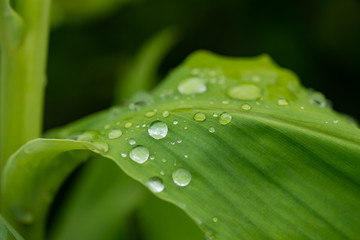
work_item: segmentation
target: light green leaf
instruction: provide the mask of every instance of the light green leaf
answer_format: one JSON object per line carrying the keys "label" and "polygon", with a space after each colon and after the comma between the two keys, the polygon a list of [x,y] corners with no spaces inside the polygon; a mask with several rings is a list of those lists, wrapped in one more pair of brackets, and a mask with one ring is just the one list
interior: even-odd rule
{"label": "light green leaf", "polygon": [[3,240],[23,240],[23,239],[13,228],[10,224],[9,225],[0,213],[0,239]]}
{"label": "light green leaf", "polygon": [[[2,182],[2,210],[19,231],[30,239],[41,239],[48,206],[52,200],[48,191],[55,191],[63,180],[76,166],[89,157],[87,149],[114,161],[124,172],[144,185],[151,186],[157,196],[180,207],[194,220],[210,239],[356,239],[360,233],[360,131],[354,122],[330,109],[325,98],[319,93],[307,90],[302,87],[293,73],[277,66],[266,56],[245,59],[221,57],[201,51],[192,55],[178,68],[144,101],[138,100],[127,107],[114,108],[77,122],[49,134],[62,138],[73,138],[61,140],[40,139],[29,142],[13,155],[4,171]],[[168,131],[163,124],[152,125],[158,121],[166,123]]]}

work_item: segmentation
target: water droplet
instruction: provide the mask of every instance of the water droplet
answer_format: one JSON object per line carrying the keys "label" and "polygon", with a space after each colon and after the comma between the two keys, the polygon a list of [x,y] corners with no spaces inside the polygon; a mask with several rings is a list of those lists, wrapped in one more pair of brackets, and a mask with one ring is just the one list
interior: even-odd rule
{"label": "water droplet", "polygon": [[160,160],[164,163],[168,161],[167,160],[163,158],[163,159]]}
{"label": "water droplet", "polygon": [[304,110],[304,106],[301,106],[300,109],[303,110]]}
{"label": "water droplet", "polygon": [[137,142],[133,139],[131,139],[127,142],[131,145],[135,145],[136,143]]}
{"label": "water droplet", "polygon": [[310,103],[315,104],[322,108],[327,107],[331,108],[331,103],[327,100],[323,94],[310,89],[309,91],[308,89],[309,99]]}
{"label": "water droplet", "polygon": [[117,121],[115,124],[119,126],[121,123],[120,121]]}
{"label": "water droplet", "polygon": [[121,137],[122,133],[122,131],[118,129],[115,129],[111,130],[108,134],[108,138],[111,139],[115,139]]}
{"label": "water droplet", "polygon": [[205,80],[200,78],[195,78],[188,78],[182,81],[178,86],[178,91],[182,94],[188,95],[191,94],[197,94],[206,92],[207,89]]}
{"label": "water droplet", "polygon": [[334,120],[333,123],[337,124],[338,122],[338,120]]}
{"label": "water droplet", "polygon": [[162,114],[163,117],[165,118],[169,116],[169,112],[168,111],[164,111]]}
{"label": "water droplet", "polygon": [[204,113],[199,112],[197,113],[193,116],[194,120],[195,120],[200,122],[205,121],[206,117]]}
{"label": "water droplet", "polygon": [[92,150],[97,153],[104,153],[108,152],[109,148],[107,143],[102,141],[98,141],[96,142],[92,142],[93,146]]}
{"label": "water droplet", "polygon": [[150,156],[150,160],[154,160],[155,158],[155,156]]}
{"label": "water droplet", "polygon": [[213,117],[218,117],[218,115],[219,114],[215,113],[214,112]]}
{"label": "water droplet", "polygon": [[215,128],[214,127],[210,127],[209,130],[210,133],[215,133]]}
{"label": "water droplet", "polygon": [[78,136],[77,140],[82,141],[91,141],[97,138],[98,134],[96,131],[88,131],[86,132],[85,132]]}
{"label": "water droplet", "polygon": [[155,111],[151,111],[146,113],[145,112],[145,117],[152,117],[156,115],[156,112]]}
{"label": "water droplet", "polygon": [[148,160],[149,156],[149,151],[146,147],[142,146],[137,146],[131,150],[129,155],[132,160],[140,164],[142,164]]}
{"label": "water droplet", "polygon": [[187,130],[189,128],[186,126],[185,125],[184,130]]}
{"label": "water droplet", "polygon": [[184,155],[184,158],[188,158],[188,155]]}
{"label": "water droplet", "polygon": [[243,110],[247,110],[246,111],[251,109],[251,106],[248,104],[242,104],[241,107]]}
{"label": "water droplet", "polygon": [[106,124],[104,127],[105,130],[110,129],[111,125],[110,124]]}
{"label": "water droplet", "polygon": [[257,99],[261,97],[261,89],[257,86],[253,84],[241,84],[243,85],[238,85],[234,87],[228,89],[227,94],[229,97],[240,100],[253,100]]}
{"label": "water droplet", "polygon": [[219,122],[220,124],[225,125],[231,122],[232,118],[232,116],[228,113],[223,113],[220,115]]}
{"label": "water droplet", "polygon": [[168,132],[168,129],[167,124],[159,121],[154,121],[156,122],[151,123],[150,127],[148,128],[148,132],[150,136],[157,140],[160,139],[165,138]]}
{"label": "water droplet", "polygon": [[287,106],[288,105],[288,101],[285,99],[278,99],[277,104],[280,106]]}
{"label": "water droplet", "polygon": [[263,69],[254,69],[256,70],[251,70],[243,72],[242,76],[242,80],[244,81],[261,82],[267,83],[274,84],[277,78],[277,73]]}
{"label": "water droplet", "polygon": [[218,218],[217,217],[213,217],[212,219],[214,223],[218,222]]}
{"label": "water droplet", "polygon": [[223,99],[222,104],[226,105],[230,103],[229,102],[228,100],[224,100]]}
{"label": "water droplet", "polygon": [[191,178],[191,173],[187,170],[182,168],[178,168],[180,169],[175,170],[172,175],[173,180],[176,185],[181,186],[183,187],[188,185],[190,183],[192,176]]}
{"label": "water droplet", "polygon": [[121,155],[124,159],[127,155],[126,153],[121,153]]}
{"label": "water droplet", "polygon": [[173,141],[170,142],[171,145],[175,145],[175,142]]}
{"label": "water droplet", "polygon": [[178,123],[178,121],[176,120],[172,122],[174,123],[172,124],[177,125]]}
{"label": "water droplet", "polygon": [[160,175],[164,176],[165,174],[165,172],[164,171],[160,171]]}
{"label": "water droplet", "polygon": [[177,139],[177,143],[180,143],[178,144],[182,143],[182,141],[180,138],[178,141]]}
{"label": "water droplet", "polygon": [[129,128],[133,125],[132,124],[131,122],[127,122],[125,125],[125,128]]}
{"label": "water droplet", "polygon": [[149,179],[146,183],[146,185],[149,189],[151,191],[154,193],[158,193],[163,191],[165,187],[162,180],[158,177],[153,177]]}

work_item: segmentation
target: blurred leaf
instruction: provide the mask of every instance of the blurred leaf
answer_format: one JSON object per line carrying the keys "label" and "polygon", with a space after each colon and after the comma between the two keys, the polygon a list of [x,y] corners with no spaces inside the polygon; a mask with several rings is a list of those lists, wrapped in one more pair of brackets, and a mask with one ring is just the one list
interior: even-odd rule
{"label": "blurred leaf", "polygon": [[13,228],[10,224],[9,225],[0,213],[0,239],[3,240],[23,240],[23,239]]}
{"label": "blurred leaf", "polygon": [[123,104],[124,99],[128,99],[134,94],[139,91],[148,91],[153,88],[157,80],[157,71],[163,59],[175,44],[178,40],[178,32],[174,27],[169,27],[159,32],[146,42],[141,48],[131,64],[126,69],[124,73],[120,77],[116,88],[115,101],[116,104]]}
{"label": "blurred leaf", "polygon": [[[152,94],[153,99],[150,104],[139,101],[129,104],[129,108],[113,108],[53,132],[53,136],[66,137],[78,140],[37,139],[26,144],[8,161],[2,180],[2,211],[27,239],[41,239],[48,205],[51,199],[48,191],[54,191],[71,170],[88,157],[82,150],[90,150],[112,160],[131,177],[157,191],[157,196],[182,208],[200,226],[208,239],[354,239],[359,236],[360,202],[360,131],[353,121],[333,111],[322,94],[304,89],[299,83],[295,75],[289,71],[278,67],[266,56],[245,59],[220,57],[207,52],[197,52],[171,74]],[[167,124],[168,132],[163,125],[154,129],[151,124],[158,121]]]}

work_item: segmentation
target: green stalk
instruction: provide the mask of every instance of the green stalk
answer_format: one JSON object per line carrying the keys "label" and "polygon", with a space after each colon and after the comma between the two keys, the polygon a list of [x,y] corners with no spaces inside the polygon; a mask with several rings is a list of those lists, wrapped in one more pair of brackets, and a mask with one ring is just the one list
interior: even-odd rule
{"label": "green stalk", "polygon": [[1,52],[0,99],[0,170],[3,168],[9,156],[13,153],[23,144],[29,140],[39,137],[42,131],[43,104],[44,92],[46,80],[45,74],[49,28],[49,20],[50,0],[20,0],[16,1],[15,12],[10,5],[9,0],[0,0],[0,48]]}

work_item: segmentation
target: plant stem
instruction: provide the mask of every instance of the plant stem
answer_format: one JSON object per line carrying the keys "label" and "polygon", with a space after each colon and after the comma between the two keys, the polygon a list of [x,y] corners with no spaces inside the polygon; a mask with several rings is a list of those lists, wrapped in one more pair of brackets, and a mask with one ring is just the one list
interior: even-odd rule
{"label": "plant stem", "polygon": [[50,0],[20,0],[16,1],[15,11],[12,9],[8,0],[0,0],[0,47],[1,51],[0,100],[0,170],[2,170],[9,156],[27,141],[40,136],[42,131],[43,102],[44,90],[46,82],[46,76],[45,78],[48,37],[49,29],[49,20]]}

